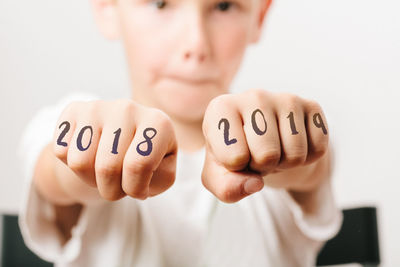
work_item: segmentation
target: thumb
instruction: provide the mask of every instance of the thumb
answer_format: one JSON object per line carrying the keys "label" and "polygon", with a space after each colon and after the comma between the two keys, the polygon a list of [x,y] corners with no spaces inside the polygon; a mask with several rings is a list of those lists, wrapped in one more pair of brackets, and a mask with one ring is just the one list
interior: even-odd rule
{"label": "thumb", "polygon": [[212,153],[208,151],[207,152],[202,174],[202,182],[206,189],[212,193],[220,200],[227,203],[234,203],[254,193],[259,191],[265,186],[261,175],[260,174],[248,171],[231,171],[225,168],[222,164],[218,163]]}

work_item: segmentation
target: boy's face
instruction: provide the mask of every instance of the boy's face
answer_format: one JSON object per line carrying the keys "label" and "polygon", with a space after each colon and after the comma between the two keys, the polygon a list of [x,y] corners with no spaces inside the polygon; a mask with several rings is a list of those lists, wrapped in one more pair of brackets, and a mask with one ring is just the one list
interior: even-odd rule
{"label": "boy's face", "polygon": [[166,1],[148,0],[93,0],[97,19],[104,34],[110,38],[121,38],[124,44],[133,85],[133,98],[140,103],[161,109],[171,116],[189,122],[200,121],[210,100],[219,95],[228,92],[230,84],[240,65],[245,49],[249,43],[257,41],[265,13],[269,4],[269,0],[239,0],[229,1],[207,0],[170,0]]}

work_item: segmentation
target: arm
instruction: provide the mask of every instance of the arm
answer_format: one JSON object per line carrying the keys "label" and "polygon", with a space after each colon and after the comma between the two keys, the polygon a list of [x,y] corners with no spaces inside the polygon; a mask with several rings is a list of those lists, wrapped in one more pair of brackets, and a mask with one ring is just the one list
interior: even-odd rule
{"label": "arm", "polygon": [[[266,186],[268,186],[280,188],[285,187],[294,200],[299,204],[305,214],[314,214],[317,212],[318,202],[318,189],[326,182],[330,182],[331,169],[332,165],[331,161],[332,155],[331,148],[320,159],[315,162],[308,165],[298,167],[281,172],[268,175],[264,177],[264,182]],[[289,181],[294,181],[294,183],[290,185]]]}
{"label": "arm", "polygon": [[[106,200],[115,201],[120,199],[127,195],[135,198],[142,199],[162,193],[172,185],[175,179],[175,166],[177,146],[171,122],[165,114],[157,110],[140,106],[129,100],[80,102],[75,102],[65,108],[59,119],[58,125],[68,125],[56,129],[53,141],[44,148],[37,160],[33,176],[34,185],[41,197],[51,203],[55,209],[55,222],[66,242],[71,235],[71,230],[78,220],[80,212],[83,206],[89,206],[98,204]],[[89,126],[92,130],[84,132]],[[117,128],[119,132],[119,136],[115,134]],[[148,131],[154,135],[148,137]],[[139,147],[139,143],[148,143]],[[149,130],[148,125],[154,127]]]}

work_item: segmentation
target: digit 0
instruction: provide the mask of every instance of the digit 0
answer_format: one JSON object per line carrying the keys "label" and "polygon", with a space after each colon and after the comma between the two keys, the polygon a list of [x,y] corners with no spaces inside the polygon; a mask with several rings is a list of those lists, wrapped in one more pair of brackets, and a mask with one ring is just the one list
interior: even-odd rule
{"label": "digit 0", "polygon": [[[256,109],[252,114],[252,119],[251,117],[252,125],[253,129],[257,135],[264,135],[267,131],[267,123],[265,119],[265,117],[263,113],[260,109]],[[261,114],[262,118],[264,122],[264,130],[261,130],[258,126],[256,121],[256,117],[257,113]]]}
{"label": "digit 0", "polygon": [[[90,147],[92,140],[93,134],[93,130],[91,126],[86,126],[82,128],[78,135],[77,140],[77,146],[80,151],[85,151]],[[83,147],[82,143],[82,139],[84,134],[86,130],[90,130],[90,139],[88,145],[85,147]]]}
{"label": "digit 0", "polygon": [[[151,140],[156,136],[157,132],[157,130],[153,128],[146,128],[143,133],[143,138],[144,136],[145,140],[141,142],[137,145],[136,149],[139,154],[143,156],[149,156],[151,153],[153,148],[153,144]],[[143,144],[147,144],[147,149],[145,150],[143,150],[139,147]],[[148,136],[148,132],[153,132],[153,134],[152,136]]]}
{"label": "digit 0", "polygon": [[222,118],[219,122],[218,127],[219,131],[221,129],[221,125],[224,124],[224,141],[227,146],[234,144],[237,142],[237,139],[233,138],[234,139],[229,140],[229,133],[230,125],[229,121],[225,118]]}
{"label": "digit 0", "polygon": [[64,129],[62,131],[57,140],[57,145],[58,145],[66,147],[69,145],[67,143],[62,141],[62,140],[70,129],[70,123],[67,121],[65,121],[60,124],[59,129],[60,129],[65,125]]}
{"label": "digit 0", "polygon": [[329,134],[328,133],[327,129],[324,123],[321,115],[319,114],[321,113],[317,113],[313,115],[313,121],[314,125],[318,128],[321,128],[324,134],[325,135]]}

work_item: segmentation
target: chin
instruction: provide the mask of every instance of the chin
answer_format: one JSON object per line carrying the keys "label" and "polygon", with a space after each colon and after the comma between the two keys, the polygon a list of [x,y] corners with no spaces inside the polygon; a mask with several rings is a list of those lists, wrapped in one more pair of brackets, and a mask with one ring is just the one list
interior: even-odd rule
{"label": "chin", "polygon": [[188,85],[184,86],[175,84],[174,86],[167,86],[156,89],[156,93],[158,106],[172,118],[191,123],[201,122],[210,101],[217,96],[225,92],[219,89],[214,85],[206,85],[200,86]]}

